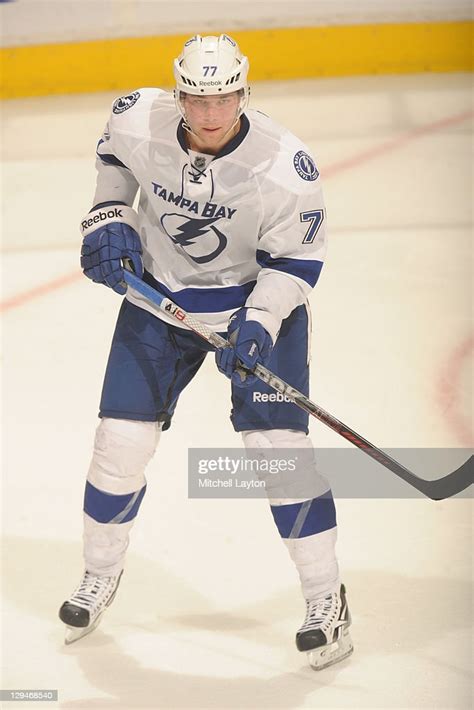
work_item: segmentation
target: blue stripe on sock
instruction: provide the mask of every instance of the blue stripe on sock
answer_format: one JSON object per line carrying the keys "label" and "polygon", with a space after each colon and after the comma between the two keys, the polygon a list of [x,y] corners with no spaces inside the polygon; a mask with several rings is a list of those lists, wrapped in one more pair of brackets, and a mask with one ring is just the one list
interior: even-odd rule
{"label": "blue stripe on sock", "polygon": [[145,484],[139,492],[133,492],[128,494],[118,495],[112,494],[99,490],[88,481],[86,483],[84,502],[84,512],[99,523],[125,523],[135,518],[146,490]]}
{"label": "blue stripe on sock", "polygon": [[[312,500],[309,506],[305,503],[300,503],[277,506],[271,506],[271,511],[275,522],[282,538],[287,539],[294,537],[300,538],[305,537],[336,527],[336,514],[334,502],[331,491],[328,492]],[[298,519],[298,525],[292,534],[294,528],[300,512],[304,506],[307,510],[306,515],[303,522]]]}

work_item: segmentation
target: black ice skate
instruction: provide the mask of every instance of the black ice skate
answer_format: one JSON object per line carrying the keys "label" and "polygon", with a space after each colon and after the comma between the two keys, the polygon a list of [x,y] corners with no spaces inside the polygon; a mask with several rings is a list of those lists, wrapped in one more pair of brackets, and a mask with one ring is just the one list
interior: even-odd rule
{"label": "black ice skate", "polygon": [[353,650],[353,646],[348,629],[351,619],[347,604],[344,585],[341,585],[339,593],[333,593],[326,596],[307,601],[307,612],[305,620],[302,626],[296,634],[296,644],[299,651],[307,653],[311,667],[316,670],[321,670],[349,656]]}
{"label": "black ice skate", "polygon": [[65,643],[70,644],[88,634],[97,627],[106,608],[112,603],[118,588],[122,572],[115,576],[101,577],[93,575],[86,571],[81,581],[69,599],[63,603],[59,611],[59,617],[67,626],[65,638]]}

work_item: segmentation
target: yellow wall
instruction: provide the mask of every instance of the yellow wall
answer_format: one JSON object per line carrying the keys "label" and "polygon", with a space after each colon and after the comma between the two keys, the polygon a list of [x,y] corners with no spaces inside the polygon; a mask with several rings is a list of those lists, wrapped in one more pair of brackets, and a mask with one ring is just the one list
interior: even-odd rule
{"label": "yellow wall", "polygon": [[[228,32],[238,41],[243,52],[249,56],[251,68],[250,81],[272,79],[394,73],[473,71],[472,47],[473,22],[461,22],[446,22],[314,27]],[[122,91],[141,86],[169,86],[173,84],[172,63],[189,35],[176,35],[1,48],[0,53],[1,80],[0,97],[4,98],[114,90]]]}

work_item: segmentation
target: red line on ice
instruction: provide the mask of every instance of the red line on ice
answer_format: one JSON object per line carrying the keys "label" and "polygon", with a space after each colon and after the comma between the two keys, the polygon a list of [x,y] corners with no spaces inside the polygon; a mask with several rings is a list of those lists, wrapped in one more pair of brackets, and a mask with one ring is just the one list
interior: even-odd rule
{"label": "red line on ice", "polygon": [[467,447],[472,447],[474,444],[473,440],[472,421],[464,415],[460,408],[461,399],[462,378],[464,367],[468,368],[467,378],[470,383],[470,359],[474,349],[474,335],[471,335],[460,343],[452,352],[442,368],[437,382],[437,401],[442,413],[456,435],[460,443]]}
{"label": "red line on ice", "polygon": [[447,127],[461,123],[474,116],[474,111],[468,111],[417,127],[395,138],[375,146],[367,149],[356,155],[330,165],[326,168],[321,168],[321,173],[324,179],[329,178],[346,170],[355,168],[371,160],[394,150],[402,148],[405,144],[424,136],[441,130]]}
{"label": "red line on ice", "polygon": [[79,279],[82,275],[81,271],[75,270],[75,271],[52,280],[26,291],[20,293],[5,300],[0,303],[0,311],[4,312],[22,305],[37,298],[69,285]]}

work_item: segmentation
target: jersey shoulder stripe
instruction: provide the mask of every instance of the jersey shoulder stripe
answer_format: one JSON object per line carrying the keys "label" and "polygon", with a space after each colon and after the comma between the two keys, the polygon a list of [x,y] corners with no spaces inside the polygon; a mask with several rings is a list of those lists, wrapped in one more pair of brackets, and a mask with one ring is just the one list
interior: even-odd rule
{"label": "jersey shoulder stripe", "polygon": [[100,139],[97,145],[96,153],[101,162],[106,165],[112,165],[112,166],[124,168],[128,170],[129,168],[112,153],[104,153],[100,152],[100,146],[106,142],[102,139]]}

